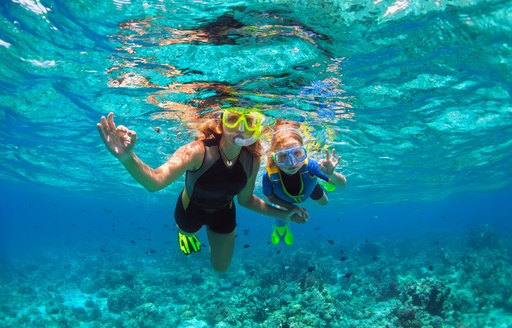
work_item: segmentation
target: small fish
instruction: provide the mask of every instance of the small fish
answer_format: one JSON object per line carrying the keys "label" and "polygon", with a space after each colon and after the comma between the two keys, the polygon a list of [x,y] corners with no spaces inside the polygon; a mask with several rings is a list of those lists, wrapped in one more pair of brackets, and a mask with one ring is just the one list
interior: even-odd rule
{"label": "small fish", "polygon": [[244,235],[247,236],[248,236],[250,229],[244,229]]}
{"label": "small fish", "polygon": [[427,268],[431,271],[435,268],[433,267],[435,266],[431,265]]}
{"label": "small fish", "polygon": [[157,251],[153,249],[151,249],[148,251],[152,254],[156,253]]}
{"label": "small fish", "polygon": [[313,228],[315,229],[313,230],[317,231],[321,228],[317,226]]}
{"label": "small fish", "polygon": [[339,259],[342,261],[345,261],[349,258],[347,256],[343,256]]}
{"label": "small fish", "polygon": [[105,251],[105,249],[101,248],[100,251],[104,253]]}
{"label": "small fish", "polygon": [[352,274],[351,272],[348,272],[343,276],[348,279],[349,278],[353,275]]}
{"label": "small fish", "polygon": [[344,250],[342,248],[340,251],[341,254],[344,254]]}
{"label": "small fish", "polygon": [[314,271],[316,268],[316,266],[312,265],[314,266],[309,266],[308,268],[308,272],[310,272],[310,273]]}
{"label": "small fish", "polygon": [[276,254],[280,254],[281,252],[281,250],[276,250]]}
{"label": "small fish", "polygon": [[334,244],[334,240],[330,239],[329,238],[328,242],[331,246],[332,245]]}
{"label": "small fish", "polygon": [[130,243],[135,244],[136,244],[136,241],[135,240],[131,240]]}
{"label": "small fish", "polygon": [[248,248],[251,246],[249,244],[245,244],[244,243],[243,248]]}
{"label": "small fish", "polygon": [[378,259],[378,257],[377,256],[373,256],[372,259],[373,261],[377,261]]}

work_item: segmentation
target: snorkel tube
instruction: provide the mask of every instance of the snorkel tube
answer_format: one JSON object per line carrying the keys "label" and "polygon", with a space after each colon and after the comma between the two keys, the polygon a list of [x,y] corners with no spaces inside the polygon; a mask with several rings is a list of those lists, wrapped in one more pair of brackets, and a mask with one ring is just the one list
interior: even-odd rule
{"label": "snorkel tube", "polygon": [[235,136],[234,139],[235,144],[241,147],[245,147],[249,146],[253,144],[257,141],[261,134],[261,129],[259,130],[254,132],[252,136],[248,138],[244,138],[240,135]]}

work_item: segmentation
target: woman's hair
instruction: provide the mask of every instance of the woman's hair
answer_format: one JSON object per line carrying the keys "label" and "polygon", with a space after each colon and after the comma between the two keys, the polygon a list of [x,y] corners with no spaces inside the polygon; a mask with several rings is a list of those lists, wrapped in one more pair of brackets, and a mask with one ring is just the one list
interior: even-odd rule
{"label": "woman's hair", "polygon": [[[214,138],[220,140],[222,133],[222,121],[221,116],[217,116],[219,117],[209,119],[205,122],[199,125],[197,129],[200,133],[196,138],[196,140],[202,140]],[[252,155],[256,157],[260,157],[263,151],[263,147],[258,139],[255,143],[249,146],[245,147],[249,150]]]}
{"label": "woman's hair", "polygon": [[[300,145],[304,145],[304,141],[302,135],[300,131],[300,124],[293,121],[279,119],[275,124],[273,129],[273,133],[270,147],[269,152],[272,153],[281,147],[284,142],[289,140],[294,139],[300,143]],[[271,156],[268,156],[268,164],[271,165],[275,164]]]}

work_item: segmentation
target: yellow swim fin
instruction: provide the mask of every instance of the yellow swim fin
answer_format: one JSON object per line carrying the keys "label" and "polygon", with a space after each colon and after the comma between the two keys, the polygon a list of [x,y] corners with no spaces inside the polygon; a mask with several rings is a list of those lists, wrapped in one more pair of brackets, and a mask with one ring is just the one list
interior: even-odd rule
{"label": "yellow swim fin", "polygon": [[180,249],[185,255],[189,255],[193,252],[199,252],[201,249],[201,244],[199,240],[196,235],[188,236],[178,231],[178,241]]}

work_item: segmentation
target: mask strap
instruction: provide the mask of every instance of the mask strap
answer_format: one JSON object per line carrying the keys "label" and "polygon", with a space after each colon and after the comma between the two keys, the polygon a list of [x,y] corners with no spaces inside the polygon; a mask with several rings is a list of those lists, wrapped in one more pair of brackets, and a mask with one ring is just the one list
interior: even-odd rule
{"label": "mask strap", "polygon": [[273,135],[275,135],[281,132],[287,131],[291,131],[296,133],[302,137],[302,133],[296,128],[290,127],[283,127],[273,132]]}

